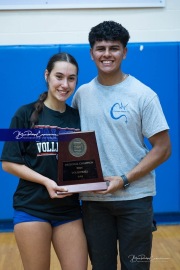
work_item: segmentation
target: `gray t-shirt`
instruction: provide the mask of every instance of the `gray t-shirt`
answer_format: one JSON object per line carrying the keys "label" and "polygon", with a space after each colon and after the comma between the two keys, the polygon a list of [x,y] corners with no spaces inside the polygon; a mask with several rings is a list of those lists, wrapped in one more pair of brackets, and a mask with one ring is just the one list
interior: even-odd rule
{"label": "gray t-shirt", "polygon": [[[80,114],[82,131],[95,131],[100,157],[104,177],[105,176],[116,176],[128,173],[131,170],[145,157],[149,150],[145,144],[144,139],[149,138],[153,135],[169,128],[162,110],[157,94],[148,87],[129,74],[126,80],[118,84],[111,86],[105,86],[100,84],[96,78],[87,84],[82,85],[75,94],[72,102],[72,106],[78,109]],[[89,192],[80,194],[81,200],[110,201],[129,200],[136,199],[148,196],[153,196],[156,194],[155,181],[155,172],[153,171],[147,175],[132,183],[128,189],[124,190],[120,190],[112,194],[102,195]]]}

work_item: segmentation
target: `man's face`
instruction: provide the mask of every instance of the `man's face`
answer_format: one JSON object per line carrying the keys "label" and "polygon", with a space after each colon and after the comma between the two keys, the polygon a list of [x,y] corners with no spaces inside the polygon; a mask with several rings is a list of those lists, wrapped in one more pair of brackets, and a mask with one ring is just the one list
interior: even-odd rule
{"label": "man's face", "polygon": [[119,73],[119,69],[121,65],[122,60],[126,57],[127,48],[124,48],[120,41],[96,41],[93,47],[90,52],[92,58],[95,62],[99,73],[110,74],[112,74],[118,71]]}

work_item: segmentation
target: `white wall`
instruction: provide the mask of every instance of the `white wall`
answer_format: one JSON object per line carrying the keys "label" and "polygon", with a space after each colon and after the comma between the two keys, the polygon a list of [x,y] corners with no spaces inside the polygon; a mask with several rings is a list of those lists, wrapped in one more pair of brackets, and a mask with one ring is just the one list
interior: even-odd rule
{"label": "white wall", "polygon": [[180,41],[180,0],[166,0],[166,6],[163,8],[136,8],[96,9],[75,9],[53,10],[28,10],[0,11],[0,45],[12,45],[35,44],[69,44],[88,43],[88,33],[91,27],[105,20],[114,20],[120,23],[129,30],[131,37],[130,42],[147,42],[170,41]]}

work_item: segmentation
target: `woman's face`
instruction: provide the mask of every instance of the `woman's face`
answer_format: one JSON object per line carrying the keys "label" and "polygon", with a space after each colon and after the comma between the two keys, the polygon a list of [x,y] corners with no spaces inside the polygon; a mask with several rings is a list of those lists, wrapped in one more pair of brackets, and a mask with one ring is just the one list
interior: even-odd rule
{"label": "woman's face", "polygon": [[60,62],[55,62],[54,67],[50,73],[46,70],[45,73],[45,77],[48,84],[48,96],[51,96],[51,98],[57,101],[64,102],[72,95],[76,86],[77,78],[77,70],[76,66],[70,63],[63,61],[58,61]]}

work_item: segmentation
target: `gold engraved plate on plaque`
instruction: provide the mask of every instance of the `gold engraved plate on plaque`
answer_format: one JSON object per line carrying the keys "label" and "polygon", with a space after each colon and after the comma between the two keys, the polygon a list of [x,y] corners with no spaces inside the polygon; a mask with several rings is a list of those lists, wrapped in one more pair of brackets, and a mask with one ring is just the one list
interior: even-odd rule
{"label": "gold engraved plate on plaque", "polygon": [[83,156],[86,152],[87,151],[87,147],[86,143],[83,139],[79,138],[77,138],[73,139],[69,144],[69,147],[68,148],[71,155],[75,157],[79,157]]}

